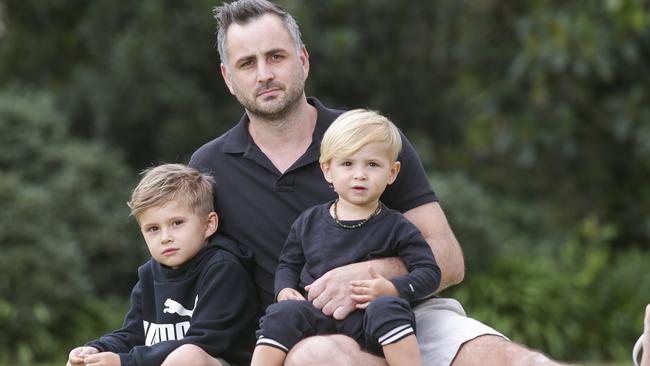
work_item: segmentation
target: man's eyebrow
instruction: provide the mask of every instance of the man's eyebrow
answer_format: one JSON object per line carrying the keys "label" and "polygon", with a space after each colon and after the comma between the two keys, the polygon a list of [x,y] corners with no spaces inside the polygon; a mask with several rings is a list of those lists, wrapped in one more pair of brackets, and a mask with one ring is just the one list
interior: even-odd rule
{"label": "man's eyebrow", "polygon": [[[285,54],[289,52],[289,51],[283,48],[273,48],[264,52],[264,55],[267,56],[278,53]],[[250,60],[255,59],[255,54],[250,54],[242,56],[241,57],[236,60],[235,59],[235,64],[237,64]]]}
{"label": "man's eyebrow", "polygon": [[251,54],[252,55],[246,55],[241,57],[236,60],[235,61],[235,65],[239,64],[241,63],[255,58],[255,56]]}
{"label": "man's eyebrow", "polygon": [[274,48],[265,52],[265,55],[268,55],[278,53],[287,53],[288,51],[286,49],[282,48]]}

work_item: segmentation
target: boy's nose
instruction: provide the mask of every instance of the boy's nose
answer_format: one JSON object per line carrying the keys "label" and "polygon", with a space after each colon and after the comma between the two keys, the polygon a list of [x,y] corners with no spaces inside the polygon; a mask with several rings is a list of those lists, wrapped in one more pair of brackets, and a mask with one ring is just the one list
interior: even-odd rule
{"label": "boy's nose", "polygon": [[162,244],[166,244],[172,242],[173,240],[173,239],[170,232],[168,230],[164,230],[162,231],[161,240]]}
{"label": "boy's nose", "polygon": [[363,169],[360,169],[355,171],[354,176],[355,179],[364,180],[367,178],[367,174],[366,173]]}

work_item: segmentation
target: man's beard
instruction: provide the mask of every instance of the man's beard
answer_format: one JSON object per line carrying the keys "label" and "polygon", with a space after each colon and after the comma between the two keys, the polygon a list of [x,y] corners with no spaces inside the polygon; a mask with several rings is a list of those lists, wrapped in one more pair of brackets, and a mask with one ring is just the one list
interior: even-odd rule
{"label": "man's beard", "polygon": [[259,103],[255,97],[251,98],[246,97],[243,93],[235,93],[236,98],[249,114],[264,120],[273,121],[284,119],[298,104],[304,92],[304,82],[302,78],[302,73],[295,75],[295,77],[287,87],[283,88],[278,84],[271,81],[264,84],[255,89],[254,96],[257,96],[261,91],[273,88],[280,87],[282,92],[273,100],[268,103]]}

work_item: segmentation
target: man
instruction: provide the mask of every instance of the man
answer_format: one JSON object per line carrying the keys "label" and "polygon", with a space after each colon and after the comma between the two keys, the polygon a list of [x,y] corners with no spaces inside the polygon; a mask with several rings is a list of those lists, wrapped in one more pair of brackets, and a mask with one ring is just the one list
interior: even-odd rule
{"label": "man", "polygon": [[[239,124],[225,134],[201,147],[192,157],[190,165],[213,174],[217,181],[216,208],[222,215],[221,230],[254,250],[257,267],[254,278],[264,307],[272,302],[274,271],[280,251],[292,223],[301,212],[312,206],[335,198],[335,194],[323,178],[318,162],[319,143],[325,130],[341,112],[327,108],[316,99],[305,97],[304,87],[309,71],[309,57],[294,19],[281,8],[265,0],[240,0],[214,9],[219,24],[218,45],[221,61],[221,72],[227,86],[246,111]],[[418,336],[424,365],[460,365],[555,364],[542,355],[510,342],[494,330],[466,316],[460,304],[451,299],[435,299],[427,301],[415,309]],[[461,249],[450,228],[412,145],[403,137],[405,144],[399,159],[402,163],[401,174],[381,198],[386,205],[401,212],[420,229],[438,261],[442,274],[440,290],[463,280],[464,266]],[[329,364],[344,365],[382,365],[384,360],[362,352],[351,338],[336,335],[307,338],[292,349],[286,360],[287,365]],[[370,278],[367,262],[335,268],[309,286],[308,299],[326,314],[341,320],[355,308],[347,287],[350,281]],[[372,267],[386,278],[406,274],[403,264],[395,258],[372,261]]]}

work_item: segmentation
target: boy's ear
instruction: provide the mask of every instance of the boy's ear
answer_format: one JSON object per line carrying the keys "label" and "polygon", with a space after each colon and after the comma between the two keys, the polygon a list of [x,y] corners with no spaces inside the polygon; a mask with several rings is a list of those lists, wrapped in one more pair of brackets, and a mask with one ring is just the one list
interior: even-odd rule
{"label": "boy's ear", "polygon": [[398,161],[396,161],[391,168],[390,172],[389,173],[389,178],[388,183],[389,185],[393,183],[398,175],[401,168],[401,163]]}
{"label": "boy's ear", "polygon": [[321,169],[325,178],[328,183],[332,183],[332,180],[330,170],[330,162],[328,161],[320,164]]}
{"label": "boy's ear", "polygon": [[210,212],[207,217],[206,225],[205,236],[206,239],[211,236],[215,233],[218,227],[218,215],[214,212]]}

